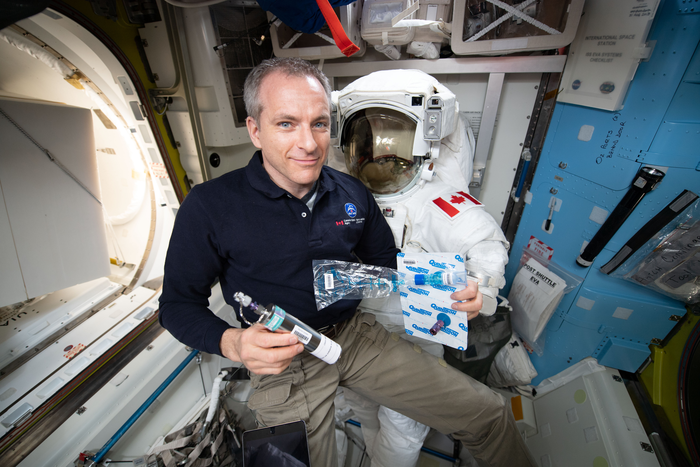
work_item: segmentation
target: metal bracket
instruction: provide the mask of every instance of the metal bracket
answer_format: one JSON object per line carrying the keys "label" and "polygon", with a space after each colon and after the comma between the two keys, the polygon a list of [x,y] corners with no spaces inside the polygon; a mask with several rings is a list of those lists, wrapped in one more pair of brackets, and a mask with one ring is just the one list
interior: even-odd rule
{"label": "metal bracket", "polygon": [[479,168],[474,168],[473,173],[472,179],[469,185],[470,188],[480,188],[481,186],[483,177],[484,169],[483,167]]}
{"label": "metal bracket", "polygon": [[640,445],[643,451],[653,453],[654,451],[651,445],[647,443],[643,442],[640,442]]}
{"label": "metal bracket", "polygon": [[484,173],[490,150],[495,127],[496,117],[502,92],[505,75],[505,73],[490,73],[487,86],[480,128],[474,156],[474,167],[479,171],[480,178],[473,178],[470,187],[481,187],[483,180]]}

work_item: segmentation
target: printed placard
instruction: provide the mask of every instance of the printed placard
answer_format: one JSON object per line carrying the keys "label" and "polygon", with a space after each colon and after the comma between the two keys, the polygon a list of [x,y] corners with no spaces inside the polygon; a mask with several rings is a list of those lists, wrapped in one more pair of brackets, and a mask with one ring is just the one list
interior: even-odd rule
{"label": "printed placard", "polygon": [[546,262],[548,262],[552,259],[553,253],[553,249],[540,240],[533,236],[531,236],[527,246],[527,250],[534,256],[542,259]]}

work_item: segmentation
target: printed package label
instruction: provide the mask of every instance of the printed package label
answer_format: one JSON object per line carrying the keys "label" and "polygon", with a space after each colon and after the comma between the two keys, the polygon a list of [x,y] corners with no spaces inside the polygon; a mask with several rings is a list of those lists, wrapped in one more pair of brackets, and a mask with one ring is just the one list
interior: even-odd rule
{"label": "printed package label", "polygon": [[[450,299],[450,295],[458,290],[456,286],[403,285],[399,287],[405,329],[407,334],[416,336],[461,350],[467,349],[468,333],[467,313],[455,311],[451,307],[454,300]],[[399,253],[397,260],[399,272],[404,273],[409,277],[417,273],[424,274],[430,274],[443,271],[465,271],[463,260],[458,253]],[[450,322],[445,326],[434,336],[428,332],[440,318],[445,322],[445,316]]]}

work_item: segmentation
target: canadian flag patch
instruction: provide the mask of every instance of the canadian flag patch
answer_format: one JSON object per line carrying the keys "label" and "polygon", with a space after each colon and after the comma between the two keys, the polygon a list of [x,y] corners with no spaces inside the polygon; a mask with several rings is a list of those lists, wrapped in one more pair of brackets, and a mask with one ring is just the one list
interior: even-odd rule
{"label": "canadian flag patch", "polygon": [[462,212],[477,206],[484,206],[478,200],[467,193],[462,191],[459,191],[454,193],[444,195],[433,200],[432,201],[436,206],[450,218],[453,218]]}

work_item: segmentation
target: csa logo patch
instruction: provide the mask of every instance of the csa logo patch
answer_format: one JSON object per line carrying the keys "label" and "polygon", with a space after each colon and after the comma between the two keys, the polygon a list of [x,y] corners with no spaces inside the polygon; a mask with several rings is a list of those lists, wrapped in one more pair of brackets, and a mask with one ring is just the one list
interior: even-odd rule
{"label": "csa logo patch", "polygon": [[346,212],[350,218],[355,218],[357,214],[357,209],[355,205],[351,203],[346,203],[344,207]]}

